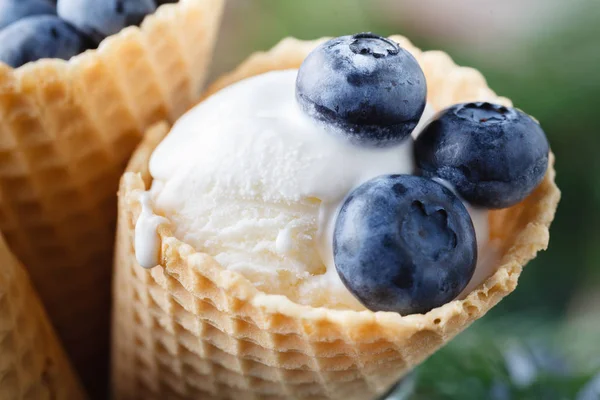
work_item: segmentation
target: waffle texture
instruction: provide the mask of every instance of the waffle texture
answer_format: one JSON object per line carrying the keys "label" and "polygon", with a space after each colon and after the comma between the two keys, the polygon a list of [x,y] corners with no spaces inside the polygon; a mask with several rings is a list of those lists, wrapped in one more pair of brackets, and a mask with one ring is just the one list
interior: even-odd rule
{"label": "waffle texture", "polygon": [[90,392],[100,394],[107,391],[111,270],[116,216],[116,194],[119,179],[131,154],[147,127],[160,120],[175,120],[198,98],[207,70],[224,0],[183,0],[179,3],[162,6],[139,27],[130,27],[102,42],[97,50],[86,52],[69,60],[43,60],[15,69],[0,64],[0,227],[10,247],[25,264],[51,319]]}
{"label": "waffle texture", "polygon": [[46,314],[24,268],[9,250],[3,238],[0,235],[0,400],[46,400],[81,400],[86,398],[78,380],[75,375],[57,338]]}
{"label": "waffle texture", "polygon": [[[299,305],[285,297],[261,293],[242,275],[225,269],[209,256],[176,239],[167,224],[157,228],[161,243],[160,266],[145,271],[137,264],[134,251],[134,226],[140,211],[138,197],[151,183],[147,162],[153,150],[168,131],[168,125],[162,124],[152,128],[134,155],[120,185],[114,290],[115,306],[113,340],[113,388],[116,399],[321,399],[366,400],[384,393],[393,383],[485,313],[515,288],[523,266],[548,244],[550,226],[561,193],[554,183],[554,171],[552,162],[543,182],[524,202],[509,209],[493,212],[490,218],[492,238],[500,240],[502,253],[497,272],[464,299],[453,301],[424,315],[402,316],[396,313],[343,311]],[[456,66],[446,54],[439,52],[420,52],[403,37],[391,37],[416,56],[428,79],[430,101],[438,108],[465,101],[486,100],[510,104],[509,100],[497,97],[487,86],[483,77],[476,70]],[[297,68],[311,49],[319,43],[286,39],[269,52],[253,55],[232,73],[220,79],[208,90],[208,94],[247,77],[275,69]]]}

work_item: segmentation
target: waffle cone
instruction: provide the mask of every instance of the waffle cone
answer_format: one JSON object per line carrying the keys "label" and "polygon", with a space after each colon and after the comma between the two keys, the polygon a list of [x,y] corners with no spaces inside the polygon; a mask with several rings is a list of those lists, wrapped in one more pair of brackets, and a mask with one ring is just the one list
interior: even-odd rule
{"label": "waffle cone", "polygon": [[69,60],[43,60],[15,69],[0,64],[0,227],[10,247],[25,264],[51,319],[90,392],[97,394],[107,391],[110,289],[118,181],[132,152],[148,126],[160,120],[175,120],[198,98],[211,55],[223,0],[183,0],[178,4],[163,5],[139,27],[130,27],[104,41],[97,50],[86,52]]}
{"label": "waffle cone", "polygon": [[[490,309],[515,288],[523,266],[548,244],[550,226],[559,198],[552,162],[541,185],[523,202],[509,209],[492,212],[490,218],[492,237],[501,243],[501,255],[497,271],[463,300],[456,300],[422,315],[403,316],[391,312],[345,311],[299,305],[285,297],[261,293],[242,275],[225,269],[209,256],[176,239],[167,225],[160,226],[158,232],[161,242],[160,265],[148,271],[138,266],[134,252],[134,226],[140,211],[138,195],[149,186],[148,158],[168,129],[164,123],[152,129],[135,153],[120,185],[114,293],[115,307],[113,344],[114,387],[116,399],[342,399],[346,400],[374,398]],[[485,100],[510,104],[509,100],[497,97],[487,86],[483,77],[475,70],[456,66],[446,54],[439,52],[421,52],[402,37],[392,37],[417,57],[428,79],[430,101],[437,108],[464,101]],[[316,43],[286,39],[270,51],[254,55],[233,72],[217,81],[209,90],[209,94],[246,77],[276,69],[297,68]]]}
{"label": "waffle cone", "polygon": [[70,365],[47,316],[24,268],[9,250],[3,238],[0,235],[0,399],[13,400],[38,399],[73,400],[85,399],[86,397]]}

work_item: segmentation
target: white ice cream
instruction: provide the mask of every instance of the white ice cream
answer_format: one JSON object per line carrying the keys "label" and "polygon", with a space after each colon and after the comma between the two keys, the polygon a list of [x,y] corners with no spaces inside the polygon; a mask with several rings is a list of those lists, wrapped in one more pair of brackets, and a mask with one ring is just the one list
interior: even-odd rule
{"label": "white ice cream", "polygon": [[[372,178],[384,174],[413,174],[412,139],[408,139],[400,145],[384,149],[356,146],[326,131],[325,127],[309,118],[298,108],[295,98],[295,83],[297,69],[267,73],[232,85],[207,99],[180,119],[166,138],[155,150],[150,161],[150,171],[154,180],[150,193],[155,214],[166,217],[170,222],[176,237],[215,258],[223,267],[242,273],[260,289],[269,293],[283,294],[300,303],[335,308],[364,309],[343,285],[335,269],[332,252],[333,228],[338,210],[347,194],[355,187]],[[153,256],[159,253],[150,240],[156,237],[156,219],[149,222],[139,221],[136,227],[136,253],[142,267],[153,267],[158,262]],[[474,213],[473,218],[481,247],[487,243],[487,211],[484,216]],[[157,217],[142,213],[140,219]],[[424,118],[430,118],[432,114],[430,107]]]}

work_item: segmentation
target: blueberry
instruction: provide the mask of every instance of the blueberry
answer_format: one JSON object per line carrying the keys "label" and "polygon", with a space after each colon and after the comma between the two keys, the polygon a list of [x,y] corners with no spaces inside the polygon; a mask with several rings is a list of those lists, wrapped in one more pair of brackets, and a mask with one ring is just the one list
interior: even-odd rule
{"label": "blueberry", "polygon": [[157,7],[163,4],[171,3],[175,3],[179,1],[177,0],[156,0]]}
{"label": "blueberry", "polygon": [[80,30],[85,33],[98,43],[106,37],[119,32],[125,27],[133,25],[139,25],[145,16],[155,11],[156,5],[153,0],[59,0],[57,8],[59,16],[72,24]]}
{"label": "blueberry", "polygon": [[296,85],[296,98],[302,109],[311,116],[345,133],[353,143],[372,146],[384,146],[397,144],[410,134],[417,125],[426,104],[426,82],[425,77],[418,63],[412,55],[391,40],[369,33],[363,33],[355,35],[338,37],[322,44],[309,54],[299,69]]}
{"label": "blueberry", "polygon": [[339,213],[334,230],[334,261],[339,275],[346,286],[366,307],[373,311],[393,311],[404,315],[425,312],[453,300],[466,286],[473,275],[477,258],[477,246],[474,228],[470,216],[459,198],[443,185],[423,177],[408,175],[385,175],[370,180],[353,190],[344,203]]}
{"label": "blueberry", "polygon": [[56,16],[44,15],[24,18],[10,25],[0,32],[0,61],[16,68],[26,63],[44,58],[58,58],[67,60],[85,50],[91,45],[88,38],[81,34],[73,27]]}
{"label": "blueberry", "polygon": [[56,9],[54,5],[47,0],[0,0],[0,29],[2,29],[14,22],[26,17],[36,15],[56,15]]}
{"label": "blueberry", "polygon": [[417,164],[425,176],[442,178],[452,184],[461,197],[472,204],[493,209],[510,207],[527,197],[538,185],[544,177],[548,164],[549,146],[545,133],[537,122],[524,113],[516,109],[494,104],[478,102],[455,105],[441,112],[425,129],[415,142],[415,156]]}

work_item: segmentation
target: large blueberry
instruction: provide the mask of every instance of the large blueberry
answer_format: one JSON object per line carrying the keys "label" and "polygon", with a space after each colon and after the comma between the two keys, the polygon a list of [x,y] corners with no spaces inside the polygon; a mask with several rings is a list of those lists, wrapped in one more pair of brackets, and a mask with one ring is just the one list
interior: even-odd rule
{"label": "large blueberry", "polygon": [[415,156],[417,164],[425,176],[441,178],[451,183],[463,198],[474,205],[490,208],[504,208],[509,207],[521,201],[535,189],[544,177],[548,165],[549,145],[544,132],[538,122],[519,110],[490,103],[467,103],[453,106],[441,112],[425,129],[415,142]]}
{"label": "large blueberry", "polygon": [[44,58],[58,58],[66,60],[90,47],[89,39],[82,35],[73,27],[56,16],[44,15],[24,18],[8,26],[0,32],[0,61],[5,63],[15,68],[32,61]]}
{"label": "large blueberry", "polygon": [[0,0],[0,29],[2,29],[14,22],[26,17],[36,15],[56,15],[56,8],[50,1],[46,0]]}
{"label": "large blueberry", "polygon": [[72,24],[80,30],[85,33],[98,43],[106,37],[119,32],[124,28],[131,25],[139,25],[145,16],[155,11],[156,5],[153,0],[58,0],[57,7],[59,16]]}
{"label": "large blueberry", "polygon": [[353,142],[373,146],[383,146],[396,144],[409,135],[418,123],[426,103],[426,82],[425,77],[418,63],[412,55],[391,40],[369,33],[362,33],[357,35],[339,37],[328,41],[318,47],[307,56],[299,70],[296,85],[296,99],[305,112],[348,136]]}
{"label": "large blueberry", "polygon": [[347,288],[371,311],[393,311],[404,315],[425,312],[453,300],[466,286],[473,275],[477,258],[477,246],[473,223],[464,205],[450,190],[435,181],[413,175],[386,175],[367,181],[352,192],[343,205],[337,219],[334,234],[334,258],[337,271]]}

